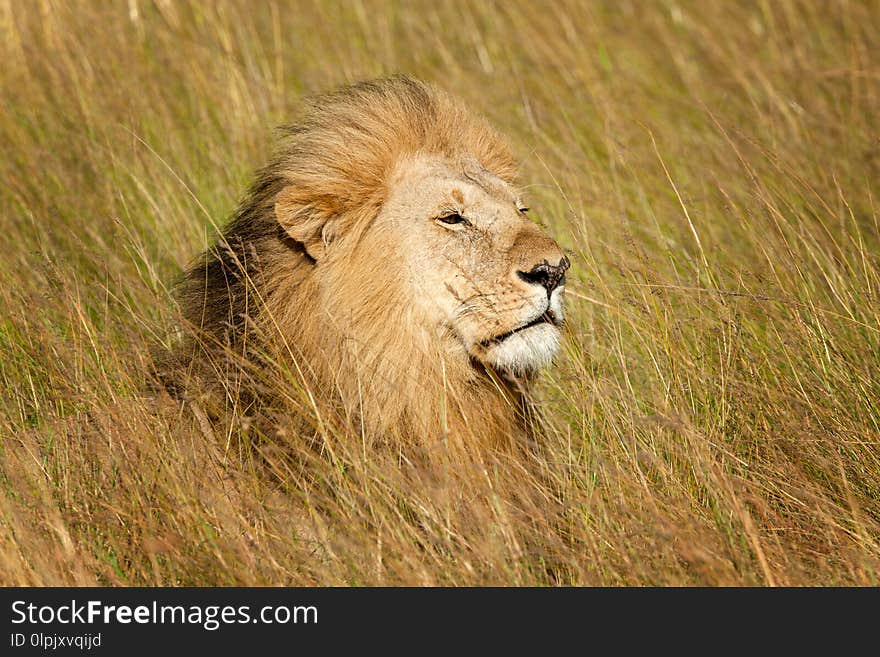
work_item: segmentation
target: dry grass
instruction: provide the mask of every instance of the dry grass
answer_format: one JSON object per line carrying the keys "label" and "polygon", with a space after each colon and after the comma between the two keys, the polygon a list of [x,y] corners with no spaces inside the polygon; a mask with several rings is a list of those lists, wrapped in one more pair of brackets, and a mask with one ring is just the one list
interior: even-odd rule
{"label": "dry grass", "polygon": [[[214,2],[186,5],[161,0],[102,3],[0,1],[0,479],[0,582],[7,584],[586,584],[877,585],[880,578],[880,231],[878,216],[880,81],[880,12],[875,2],[555,3]],[[270,148],[273,127],[295,117],[302,95],[396,70],[434,81],[468,100],[507,134],[523,160],[532,209],[574,257],[566,352],[538,386],[547,422],[544,453],[534,460],[431,472],[364,452],[342,432],[322,434],[325,450],[315,455],[289,434],[287,448],[251,440],[239,417],[214,427],[190,407],[150,392],[150,351],[175,325],[168,287],[231,209]]]}

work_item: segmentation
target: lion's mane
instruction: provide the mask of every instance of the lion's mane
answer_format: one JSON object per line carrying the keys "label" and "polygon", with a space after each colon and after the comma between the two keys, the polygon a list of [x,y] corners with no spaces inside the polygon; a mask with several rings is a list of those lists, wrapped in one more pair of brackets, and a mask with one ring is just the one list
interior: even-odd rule
{"label": "lion's mane", "polygon": [[[439,155],[452,161],[472,160],[506,181],[514,182],[517,166],[502,138],[483,120],[470,113],[459,101],[428,85],[403,76],[358,84],[312,100],[301,122],[285,129],[277,155],[261,171],[219,239],[188,268],[176,292],[193,337],[188,358],[227,388],[237,361],[257,370],[274,369],[276,380],[262,383],[282,396],[285,385],[303,392],[305,415],[334,411],[338,418],[366,429],[373,441],[393,435],[428,447],[447,438],[486,445],[507,442],[523,432],[523,399],[519,387],[473,363],[447,363],[407,311],[407,299],[394,281],[394,264],[383,254],[357,249],[358,235],[367,230],[387,196],[391,172],[402,157],[419,154]],[[343,255],[328,256],[319,268],[312,254],[342,235],[350,246]],[[342,320],[332,311],[343,296],[350,311]],[[367,277],[388,276],[388,286],[363,285]],[[336,289],[337,300],[322,297],[321,288]],[[286,209],[279,217],[278,204]]]}

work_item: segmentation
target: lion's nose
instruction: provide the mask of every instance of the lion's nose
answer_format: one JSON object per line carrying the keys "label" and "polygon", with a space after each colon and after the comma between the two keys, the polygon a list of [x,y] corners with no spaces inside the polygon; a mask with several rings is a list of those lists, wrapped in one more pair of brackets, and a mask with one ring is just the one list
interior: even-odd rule
{"label": "lion's nose", "polygon": [[565,285],[565,272],[570,266],[570,260],[564,255],[557,265],[552,265],[546,260],[535,266],[529,271],[518,271],[517,273],[520,278],[528,283],[542,286],[546,289],[548,298],[556,288]]}

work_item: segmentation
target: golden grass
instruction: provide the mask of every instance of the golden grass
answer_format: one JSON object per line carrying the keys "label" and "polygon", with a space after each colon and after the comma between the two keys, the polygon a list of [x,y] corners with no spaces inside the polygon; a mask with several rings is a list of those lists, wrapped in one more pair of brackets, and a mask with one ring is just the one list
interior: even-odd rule
{"label": "golden grass", "polygon": [[[875,3],[756,2],[555,3],[216,2],[183,5],[163,0],[102,3],[0,1],[0,522],[0,581],[4,584],[197,584],[208,585],[539,584],[877,585],[880,574],[880,230],[878,215],[880,83],[880,11]],[[398,70],[436,83],[464,98],[507,134],[522,159],[532,210],[573,256],[566,351],[538,386],[547,424],[541,456],[442,474],[364,452],[343,433],[323,432],[324,450],[249,440],[247,422],[233,416],[216,427],[190,406],[151,392],[151,353],[177,321],[168,287],[225,218],[270,149],[274,126],[295,118],[302,95]]]}

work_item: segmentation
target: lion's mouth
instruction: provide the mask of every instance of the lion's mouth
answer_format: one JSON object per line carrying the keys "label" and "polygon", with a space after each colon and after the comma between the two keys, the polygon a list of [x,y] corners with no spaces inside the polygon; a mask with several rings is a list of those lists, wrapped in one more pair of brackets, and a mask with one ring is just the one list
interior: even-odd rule
{"label": "lion's mouth", "polygon": [[486,348],[494,344],[500,343],[516,334],[536,326],[547,323],[557,328],[562,323],[552,310],[548,309],[545,312],[530,321],[502,334],[484,340],[480,343],[482,347]]}

